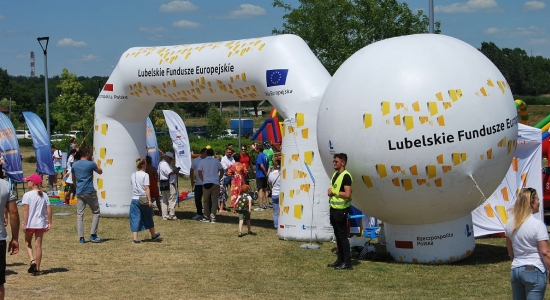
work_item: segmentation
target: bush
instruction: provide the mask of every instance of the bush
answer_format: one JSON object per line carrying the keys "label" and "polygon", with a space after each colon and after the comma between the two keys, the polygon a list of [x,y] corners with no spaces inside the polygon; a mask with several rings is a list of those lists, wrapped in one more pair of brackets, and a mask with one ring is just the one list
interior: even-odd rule
{"label": "bush", "polygon": [[37,161],[36,156],[32,155],[33,156],[25,157],[23,160],[23,162],[30,163],[37,163]]}
{"label": "bush", "polygon": [[[200,153],[200,150],[206,147],[206,146],[210,146],[214,149],[215,153],[220,153],[223,155],[224,151],[228,144],[233,143],[233,148],[236,153],[240,152],[238,148],[238,138],[211,139],[204,138],[194,135],[189,135],[190,148],[193,153]],[[159,148],[164,152],[170,151],[174,151],[173,149],[172,142],[169,135],[165,135],[157,137],[157,143]],[[246,145],[250,148],[251,143],[253,142],[249,139],[241,138],[241,145]]]}
{"label": "bush", "polygon": [[531,105],[550,105],[550,97],[536,96],[526,96],[514,95],[514,100],[519,100],[517,99],[524,101],[528,106]]}
{"label": "bush", "polygon": [[33,147],[33,144],[32,139],[19,139],[18,142],[19,146],[22,147]]}

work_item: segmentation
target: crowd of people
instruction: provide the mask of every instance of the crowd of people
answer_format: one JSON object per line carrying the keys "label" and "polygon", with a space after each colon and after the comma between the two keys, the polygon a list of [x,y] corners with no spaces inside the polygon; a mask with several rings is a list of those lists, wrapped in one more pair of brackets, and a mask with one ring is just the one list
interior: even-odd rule
{"label": "crowd of people", "polygon": [[[254,210],[261,211],[272,208],[278,203],[279,186],[278,171],[280,162],[276,157],[269,143],[261,144],[254,143],[251,148],[257,153],[255,162],[251,157],[246,146],[242,145],[239,153],[233,150],[233,145],[229,144],[226,148],[222,157],[216,159],[212,148],[208,147],[201,149],[200,155],[193,160],[190,171],[191,183],[193,187],[196,207],[196,214],[192,219],[203,222],[216,223],[216,214],[228,212],[230,208],[246,221],[251,221],[248,212],[243,214],[236,209],[236,204],[240,197],[251,197],[249,192],[251,180],[250,175],[254,174],[254,180],[256,184],[259,206]],[[271,193],[276,196],[275,204],[268,201],[268,177],[272,171],[273,175]],[[277,228],[278,209],[274,208],[274,228]],[[246,194],[242,192],[244,185],[247,189]],[[242,232],[238,235],[242,237]]]}

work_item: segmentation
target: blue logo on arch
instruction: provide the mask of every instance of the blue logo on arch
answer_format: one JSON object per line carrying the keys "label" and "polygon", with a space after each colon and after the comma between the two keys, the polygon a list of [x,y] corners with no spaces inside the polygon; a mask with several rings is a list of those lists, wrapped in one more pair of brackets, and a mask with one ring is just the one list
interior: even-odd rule
{"label": "blue logo on arch", "polygon": [[266,70],[266,81],[267,87],[278,86],[283,86],[286,84],[286,80],[289,69],[274,69],[272,70]]}

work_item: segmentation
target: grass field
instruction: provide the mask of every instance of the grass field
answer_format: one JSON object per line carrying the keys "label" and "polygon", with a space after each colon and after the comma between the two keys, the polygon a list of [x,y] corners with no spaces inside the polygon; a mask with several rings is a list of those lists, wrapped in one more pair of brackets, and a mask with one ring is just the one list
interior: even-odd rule
{"label": "grass field", "polygon": [[[216,224],[205,223],[189,220],[194,214],[194,201],[183,201],[177,209],[178,222],[164,221],[155,215],[156,228],[162,233],[162,242],[147,242],[148,233],[139,233],[144,242],[140,245],[133,244],[127,218],[101,218],[98,234],[107,240],[101,244],[88,243],[80,245],[76,236],[75,207],[53,207],[54,213],[67,212],[68,216],[54,216],[52,229],[44,236],[43,275],[34,277],[27,273],[29,261],[23,247],[18,255],[8,257],[6,293],[9,299],[41,298],[46,299],[231,299],[253,298],[274,299],[353,299],[360,298],[383,299],[498,299],[511,298],[508,280],[510,263],[507,257],[503,239],[479,239],[474,253],[463,261],[455,264],[438,266],[402,264],[391,262],[354,261],[354,271],[338,271],[326,268],[326,264],[334,261],[335,257],[330,251],[336,245],[329,242],[320,243],[320,250],[307,250],[299,248],[304,242],[278,240],[272,225],[271,211],[252,213],[253,230],[259,235],[237,238],[237,219],[233,214],[220,215]],[[90,212],[86,211],[85,224],[88,231],[90,221]]]}
{"label": "grass field", "polygon": [[[237,217],[230,213],[219,216],[216,224],[203,223],[190,220],[194,213],[194,201],[183,201],[177,209],[178,222],[164,221],[155,216],[157,231],[162,232],[162,242],[147,242],[148,233],[143,232],[139,235],[145,242],[140,245],[133,245],[127,218],[100,218],[99,233],[106,241],[101,244],[79,244],[76,234],[76,210],[75,206],[53,207],[54,213],[66,213],[66,216],[54,216],[52,229],[45,235],[42,268],[46,274],[35,277],[27,273],[29,262],[24,247],[23,234],[19,240],[22,249],[18,255],[8,257],[6,292],[7,299],[25,299],[30,298],[53,299],[233,299],[252,298],[275,299],[511,299],[509,280],[510,262],[506,251],[504,239],[477,239],[475,252],[463,261],[450,265],[419,265],[355,260],[353,271],[337,271],[327,268],[326,264],[336,260],[331,251],[336,245],[329,242],[319,243],[320,250],[306,250],[299,247],[305,242],[295,241],[279,241],[272,225],[272,211],[252,212],[252,224],[257,236],[237,237]],[[550,107],[529,107],[531,126],[550,114]],[[23,163],[25,175],[32,174],[35,165]],[[91,214],[88,209],[85,214],[85,231],[89,230]],[[180,187],[190,189],[189,180],[180,177]],[[26,148],[21,151],[25,157],[35,154],[32,149]],[[385,251],[384,246],[377,246],[378,251]]]}

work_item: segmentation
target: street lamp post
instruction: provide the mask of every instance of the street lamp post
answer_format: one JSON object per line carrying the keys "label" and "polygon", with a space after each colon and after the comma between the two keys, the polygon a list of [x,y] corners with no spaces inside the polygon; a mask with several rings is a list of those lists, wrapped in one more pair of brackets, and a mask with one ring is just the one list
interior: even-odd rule
{"label": "street lamp post", "polygon": [[[47,50],[49,41],[49,37],[38,37],[37,39],[43,51],[45,59],[45,77],[46,109],[46,115],[47,129],[48,135],[51,135],[50,124],[49,103],[48,81],[48,77],[47,58]],[[45,47],[42,43],[42,41],[45,41]]]}
{"label": "street lamp post", "polygon": [[10,98],[12,98],[11,94],[12,94],[9,84],[9,81],[8,83],[8,87],[7,85],[8,92],[10,96],[9,103],[9,118],[11,122],[11,103],[12,99]]}
{"label": "street lamp post", "polygon": [[98,96],[99,98],[99,93],[100,95],[102,89],[101,88],[101,80],[96,80],[98,84]]}

